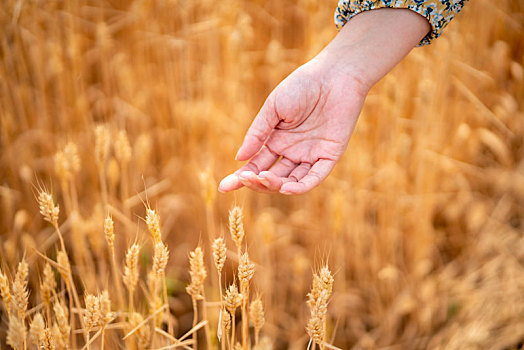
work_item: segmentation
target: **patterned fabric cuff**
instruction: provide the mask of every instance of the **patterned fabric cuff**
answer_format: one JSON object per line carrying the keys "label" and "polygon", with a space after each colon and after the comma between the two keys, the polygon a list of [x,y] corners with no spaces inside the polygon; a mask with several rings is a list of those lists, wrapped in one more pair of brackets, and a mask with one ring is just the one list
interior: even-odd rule
{"label": "patterned fabric cuff", "polygon": [[441,35],[444,29],[447,25],[461,10],[467,0],[431,0],[427,1],[423,0],[339,0],[337,8],[335,12],[335,24],[339,30],[353,17],[359,13],[370,10],[382,8],[406,8],[414,11],[427,18],[432,28],[430,32],[422,39],[418,46],[426,45]]}

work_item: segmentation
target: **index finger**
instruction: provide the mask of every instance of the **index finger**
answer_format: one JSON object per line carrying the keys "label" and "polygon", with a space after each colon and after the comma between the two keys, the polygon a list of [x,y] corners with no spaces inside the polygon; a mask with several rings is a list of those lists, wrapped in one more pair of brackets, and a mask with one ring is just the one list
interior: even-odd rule
{"label": "index finger", "polygon": [[279,119],[272,105],[272,100],[270,96],[264,104],[249,128],[246,134],[242,144],[237,153],[235,160],[247,160],[257,153],[262,147],[273,130],[279,122]]}

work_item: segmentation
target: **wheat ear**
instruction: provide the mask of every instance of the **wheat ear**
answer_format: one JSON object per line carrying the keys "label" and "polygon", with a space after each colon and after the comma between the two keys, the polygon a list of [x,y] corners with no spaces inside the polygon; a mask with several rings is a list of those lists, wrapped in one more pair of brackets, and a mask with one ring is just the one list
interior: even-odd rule
{"label": "wheat ear", "polygon": [[323,266],[318,274],[314,273],[312,290],[308,295],[308,299],[307,303],[310,309],[311,316],[308,322],[306,329],[312,341],[320,346],[322,350],[324,350],[326,341],[326,331],[327,309],[329,298],[332,292],[333,280],[332,274],[327,266]]}
{"label": "wheat ear", "polygon": [[169,256],[169,251],[166,245],[162,242],[158,242],[155,246],[154,250],[153,267],[153,271],[157,278],[162,281],[162,289],[164,300],[165,305],[166,303],[166,311],[168,323],[168,332],[172,334],[173,332],[173,327],[171,317],[168,297],[167,290],[166,277],[165,270],[168,262]]}
{"label": "wheat ear", "polygon": [[15,305],[17,312],[17,316],[24,324],[24,320],[27,309],[28,303],[28,295],[27,284],[28,270],[28,266],[24,259],[19,263],[13,284],[12,288],[14,305]]}
{"label": "wheat ear", "polygon": [[98,324],[102,329],[101,337],[102,337],[101,343],[102,341],[101,349],[104,350],[105,340],[105,331],[106,327],[112,318],[113,314],[111,310],[111,301],[107,290],[105,290],[99,295]]}
{"label": "wheat ear", "polygon": [[[151,329],[147,323],[146,323],[139,327],[135,333],[137,340],[139,350],[142,350],[148,347],[151,333]],[[139,325],[143,323],[143,318],[141,314],[134,312],[129,316],[129,325],[131,329],[135,329]]]}
{"label": "wheat ear", "polygon": [[[195,327],[197,323],[198,319],[198,309],[197,300],[204,300],[203,307],[203,313],[205,309],[204,290],[204,281],[207,276],[207,272],[204,263],[203,252],[200,246],[195,249],[195,250],[189,253],[190,271],[191,283],[186,288],[187,293],[191,296],[194,310],[193,327]],[[194,349],[198,348],[197,347],[197,332],[193,332]]]}
{"label": "wheat ear", "polygon": [[123,278],[124,285],[127,287],[129,296],[129,312],[132,313],[133,311],[133,305],[134,291],[139,279],[138,256],[140,249],[138,244],[134,243],[126,252],[125,264]]}
{"label": "wheat ear", "polygon": [[47,321],[50,322],[51,318],[50,310],[51,308],[51,295],[55,292],[56,286],[56,282],[54,274],[50,264],[46,262],[43,273],[43,278],[40,287],[42,297],[44,304],[46,308]]}
{"label": "wheat ear", "polygon": [[33,319],[30,324],[30,329],[29,333],[31,342],[38,348],[40,348],[40,343],[42,342],[44,334],[45,326],[45,324],[42,315],[38,312],[33,318]]}
{"label": "wheat ear", "polygon": [[10,314],[10,308],[12,297],[10,292],[9,281],[6,275],[0,270],[0,294],[4,303],[8,316],[9,318]]}
{"label": "wheat ear", "polygon": [[63,306],[60,302],[56,302],[53,307],[54,312],[55,314],[59,332],[58,333],[56,339],[59,344],[64,347],[68,348],[71,331],[71,327],[68,321],[68,313],[67,309],[63,307]]}
{"label": "wheat ear", "polygon": [[6,340],[8,345],[12,346],[16,350],[21,350],[26,348],[26,339],[27,331],[23,321],[13,315],[9,319],[8,329],[7,334],[7,338]]}
{"label": "wheat ear", "polygon": [[115,255],[114,244],[115,239],[114,228],[114,222],[111,216],[109,214],[104,221],[104,235],[110,251],[111,257],[112,272],[113,276],[113,281],[117,291],[119,308],[123,310],[124,304],[124,296],[123,296],[121,283],[119,277],[120,275],[117,268]]}
{"label": "wheat ear", "polygon": [[242,297],[242,347],[247,350],[249,341],[249,316],[247,310],[248,310],[249,290],[249,284],[254,275],[255,270],[255,266],[250,260],[247,252],[240,256],[240,260],[238,268],[238,275]]}
{"label": "wheat ear", "polygon": [[110,147],[110,140],[109,129],[104,125],[98,125],[95,129],[95,159],[97,164],[99,168],[99,177],[101,186],[102,200],[105,206],[108,202],[108,195],[106,175],[106,163],[109,155]]}
{"label": "wheat ear", "polygon": [[117,135],[114,143],[115,157],[119,161],[121,169],[120,175],[121,181],[120,180],[121,196],[122,202],[124,205],[124,210],[127,215],[128,211],[128,206],[125,204],[128,197],[128,166],[131,159],[132,151],[127,134],[125,130],[120,130]]}
{"label": "wheat ear", "polygon": [[91,294],[87,294],[85,297],[85,305],[86,305],[83,318],[85,327],[87,334],[87,340],[86,342],[88,350],[90,349],[90,333],[93,329],[95,327],[99,325],[100,309],[100,303],[99,298]]}
{"label": "wheat ear", "polygon": [[[224,300],[223,299],[221,278],[223,268],[225,264],[226,258],[227,249],[223,238],[220,237],[215,239],[212,245],[214,263],[217,270],[218,280],[219,293],[220,301]],[[222,345],[225,341],[222,341],[223,329],[221,319],[223,316],[223,307],[221,307],[220,310],[219,322],[217,332],[217,336]]]}
{"label": "wheat ear", "polygon": [[229,213],[229,227],[230,233],[235,244],[237,248],[238,256],[240,259],[242,242],[245,234],[242,219],[243,221],[243,213],[241,207],[235,206]]}
{"label": "wheat ear", "polygon": [[234,349],[235,339],[235,317],[236,309],[242,305],[242,298],[243,300],[242,294],[239,293],[236,284],[232,283],[226,291],[224,298],[225,307],[229,313],[231,317],[231,332],[230,345],[230,349]]}
{"label": "wheat ear", "polygon": [[50,328],[45,328],[43,335],[42,344],[42,346],[44,350],[56,350],[56,341],[54,336],[53,333]]}
{"label": "wheat ear", "polygon": [[263,305],[261,300],[259,297],[250,303],[250,307],[249,314],[254,326],[255,332],[255,346],[259,345],[259,333],[265,322]]}

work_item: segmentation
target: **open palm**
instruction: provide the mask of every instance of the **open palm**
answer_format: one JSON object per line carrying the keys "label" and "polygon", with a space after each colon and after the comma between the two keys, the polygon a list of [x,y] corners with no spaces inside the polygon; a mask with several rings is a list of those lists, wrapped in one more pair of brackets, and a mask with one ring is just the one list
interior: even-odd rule
{"label": "open palm", "polygon": [[243,186],[262,192],[280,192],[286,194],[299,194],[309,191],[324,180],[345,151],[365,98],[365,94],[356,81],[347,77],[320,73],[316,68],[317,63],[313,60],[298,69],[279,84],[269,96],[248,131],[236,157],[237,160],[250,160],[244,166],[222,180],[219,189],[224,192],[235,190]]}
{"label": "open palm", "polygon": [[275,88],[266,101],[250,127],[235,159],[249,162],[234,173],[224,178],[219,186],[219,191],[226,192],[245,186],[257,191],[266,192],[280,191],[285,194],[296,194],[305,193],[321,183],[329,174],[344,152],[369,89],[385,75],[413,49],[432,29],[426,18],[409,9],[395,9],[387,8],[363,12],[352,18],[317,56],[294,72]]}

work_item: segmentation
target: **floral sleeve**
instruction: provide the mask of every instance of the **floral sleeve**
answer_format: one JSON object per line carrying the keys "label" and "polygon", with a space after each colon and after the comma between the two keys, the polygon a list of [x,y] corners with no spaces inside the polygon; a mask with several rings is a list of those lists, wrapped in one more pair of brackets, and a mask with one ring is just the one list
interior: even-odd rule
{"label": "floral sleeve", "polygon": [[337,8],[335,12],[335,23],[338,29],[342,28],[347,21],[359,13],[364,11],[382,8],[406,8],[414,11],[427,18],[432,28],[430,32],[423,38],[419,44],[420,46],[429,44],[432,40],[440,36],[447,25],[461,10],[467,0],[374,0],[339,0]]}

